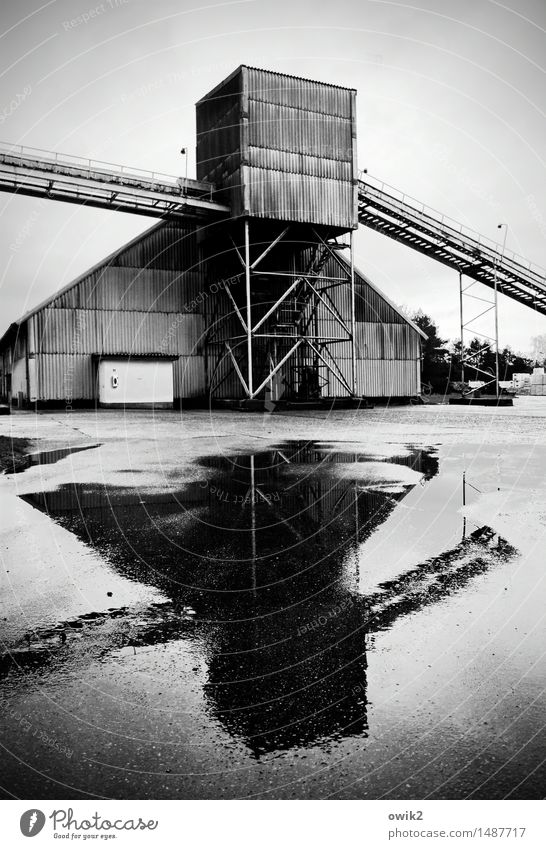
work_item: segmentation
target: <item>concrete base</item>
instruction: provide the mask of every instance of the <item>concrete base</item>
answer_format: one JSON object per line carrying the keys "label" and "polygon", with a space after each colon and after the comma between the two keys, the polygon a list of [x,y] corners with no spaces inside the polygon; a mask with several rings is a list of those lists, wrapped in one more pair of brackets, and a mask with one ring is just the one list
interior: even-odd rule
{"label": "concrete base", "polygon": [[314,401],[288,401],[282,400],[275,402],[267,402],[263,399],[216,399],[211,402],[211,407],[219,409],[229,409],[247,412],[271,413],[286,410],[320,410],[343,409],[373,409],[373,405],[367,398],[350,398],[325,398]]}
{"label": "concrete base", "polygon": [[479,397],[475,398],[465,397],[460,398],[449,398],[449,405],[463,405],[482,406],[505,407],[513,407],[513,399],[503,397],[498,399],[495,397]]}
{"label": "concrete base", "polygon": [[102,409],[144,409],[142,410],[159,409],[164,410],[173,409],[174,406],[174,402],[143,402],[113,403],[99,402],[97,406]]}

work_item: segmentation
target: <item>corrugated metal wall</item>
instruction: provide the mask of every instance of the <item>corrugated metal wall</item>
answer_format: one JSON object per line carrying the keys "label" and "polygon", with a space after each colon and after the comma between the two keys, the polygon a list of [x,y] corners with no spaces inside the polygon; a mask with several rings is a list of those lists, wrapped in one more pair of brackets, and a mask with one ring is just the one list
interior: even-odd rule
{"label": "corrugated metal wall", "polygon": [[37,315],[37,341],[40,352],[53,354],[78,353],[84,354],[127,355],[163,354],[168,355],[202,355],[204,323],[203,316],[195,314],[147,312],[122,310],[44,309]]}
{"label": "corrugated metal wall", "polygon": [[26,359],[24,358],[13,359],[12,368],[11,387],[12,397],[16,399],[21,394],[26,401],[27,394],[27,374]]}
{"label": "corrugated metal wall", "polygon": [[[196,104],[196,148],[197,178],[210,181],[221,187],[226,186],[226,181],[230,176],[238,173],[241,160],[241,101],[243,84],[241,68],[240,68]],[[236,176],[235,183],[240,182]]]}
{"label": "corrugated metal wall", "polygon": [[225,200],[231,204],[233,214],[320,224],[345,230],[357,227],[357,188],[355,91],[244,66],[197,104],[197,178],[210,180],[225,191]]}
{"label": "corrugated metal wall", "polygon": [[203,356],[180,356],[174,363],[174,397],[181,399],[202,397],[205,393],[205,361]]}
{"label": "corrugated metal wall", "polygon": [[[175,398],[205,396],[212,381],[220,384],[216,397],[241,398],[245,395],[222,340],[244,334],[232,304],[221,287],[213,285],[223,275],[240,271],[240,262],[227,254],[220,242],[209,243],[208,252],[218,256],[218,266],[198,262],[197,244],[178,228],[160,226],[110,260],[107,265],[88,274],[35,315],[35,333],[38,400],[94,400],[96,395],[94,355],[171,356],[178,359],[174,365]],[[399,312],[357,273],[357,319],[358,394],[376,397],[407,396],[419,393],[419,336]],[[316,249],[297,231],[292,242],[274,248],[264,262],[267,276],[256,279],[254,297],[263,303],[252,311],[254,323],[279,296],[289,278],[274,277],[274,270],[307,271]],[[324,356],[333,358],[350,386],[352,382],[351,343],[332,343]],[[254,386],[258,385],[268,373],[270,342],[263,340],[254,345]],[[329,290],[333,304],[350,326],[351,288],[345,283]],[[345,396],[349,391],[324,365],[319,366],[323,396]],[[318,333],[323,337],[339,337],[344,332],[325,308],[318,308]],[[322,271],[329,277],[342,277],[348,266],[329,257]],[[255,222],[257,244],[252,249],[258,254],[267,243],[268,224]],[[281,375],[296,388],[299,373],[291,361]],[[277,340],[277,362],[293,343],[293,337]],[[232,346],[246,376],[246,350],[235,342]],[[241,279],[232,290],[244,314],[244,287]],[[221,317],[222,331],[215,339],[206,337],[213,321]],[[313,354],[307,347],[299,357],[299,366],[313,364]],[[150,266],[143,268],[129,264],[143,260]],[[265,333],[277,319],[270,318],[263,328]],[[280,331],[290,336],[290,325]],[[25,377],[21,366],[16,375]]]}
{"label": "corrugated metal wall", "polygon": [[37,401],[63,400],[68,404],[75,400],[91,400],[95,398],[95,367],[91,356],[77,353],[63,354],[45,354],[39,353],[36,357],[37,389]]}
{"label": "corrugated metal wall", "polygon": [[202,300],[206,291],[204,271],[200,262],[195,225],[161,224],[109,260],[108,264],[92,271],[36,314],[37,392],[39,400],[93,400],[96,396],[94,355],[168,355],[181,358],[175,365],[175,397],[193,397],[205,393],[203,347],[204,319],[202,313]]}

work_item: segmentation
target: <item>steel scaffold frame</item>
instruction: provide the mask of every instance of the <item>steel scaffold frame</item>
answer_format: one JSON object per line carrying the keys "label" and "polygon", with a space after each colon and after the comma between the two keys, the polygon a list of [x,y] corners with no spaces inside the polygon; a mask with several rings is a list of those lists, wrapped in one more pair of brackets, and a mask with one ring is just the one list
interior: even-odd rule
{"label": "steel scaffold frame", "polygon": [[[476,284],[475,280],[464,287],[463,283],[463,272],[459,271],[460,334],[461,346],[461,395],[465,397],[479,390],[474,388],[465,391],[464,387],[465,379],[465,364],[471,365],[473,371],[481,374],[488,378],[480,389],[495,383],[495,393],[498,400],[499,394],[499,369],[498,316],[498,307],[497,288],[494,289],[494,299],[491,301],[472,294],[468,295],[468,291]],[[494,310],[494,320],[495,326],[494,337],[472,328],[472,324]],[[493,343],[495,354],[495,374],[485,370],[475,364],[471,361],[478,358],[486,351],[491,350]],[[488,305],[486,309],[466,321],[464,317],[464,298],[472,298]],[[467,356],[464,348],[465,331],[469,332],[486,340],[483,347]]]}
{"label": "steel scaffold frame", "polygon": [[[229,374],[214,382],[221,363],[227,356],[248,400],[257,399],[264,390],[273,398],[274,393],[274,379],[285,365],[297,355],[304,355],[304,349],[313,356],[313,369],[318,370],[320,364],[343,386],[350,396],[356,396],[356,352],[355,281],[352,232],[349,246],[322,237],[315,229],[313,233],[317,240],[315,254],[307,271],[262,271],[258,266],[272,250],[284,240],[292,225],[287,226],[271,240],[255,259],[251,259],[250,219],[243,220],[244,234],[244,247],[242,253],[232,239],[233,248],[242,266],[238,279],[245,278],[245,304],[237,303],[228,285],[224,287],[233,307],[233,313],[242,329],[242,334],[231,335],[223,339],[214,339],[217,334],[212,328],[219,323],[214,319],[209,328],[208,340],[223,344],[214,368],[209,391],[213,395],[228,378]],[[252,281],[263,275],[286,281],[286,286],[273,304],[254,299]],[[295,297],[299,305],[299,316],[287,328],[290,332],[278,332],[279,323],[274,324],[276,315],[291,296]],[[351,314],[347,323],[329,295],[330,290],[341,285],[349,285],[351,290]],[[351,343],[351,377],[348,381],[329,349],[330,344]],[[255,382],[256,344],[258,340],[266,340],[266,358],[269,364],[266,376]],[[318,329],[318,309],[323,309],[340,329],[338,337],[321,334]],[[335,259],[340,270],[340,276],[324,275],[321,270],[330,256]],[[349,271],[335,252],[346,247],[350,250]],[[245,369],[237,358],[233,348],[246,348],[244,352]],[[287,344],[290,339],[294,343],[279,357],[277,349],[280,342]],[[254,309],[264,305],[268,307],[263,315],[253,321]]]}
{"label": "steel scaffold frame", "polygon": [[[497,258],[493,271],[493,287],[494,296],[492,301],[473,295],[468,295],[468,290],[474,286],[477,281],[475,280],[463,288],[463,271],[459,269],[459,292],[461,347],[461,393],[463,397],[477,391],[476,389],[464,390],[465,374],[465,363],[470,363],[472,359],[477,358],[486,351],[490,349],[494,342],[495,360],[495,371],[494,375],[475,365],[471,365],[473,370],[482,374],[489,378],[480,388],[480,390],[494,382],[496,399],[499,400],[500,395],[499,376],[499,335],[498,312],[498,268],[499,262]],[[465,356],[464,339],[464,332],[476,321],[492,311],[494,312],[494,336],[482,333],[473,328],[471,332],[487,340],[483,347],[469,356]],[[480,301],[489,305],[485,310],[465,322],[464,317],[464,297]],[[506,247],[507,229],[506,224],[498,224],[499,229],[504,228],[504,237],[500,259],[501,264],[504,256]]]}

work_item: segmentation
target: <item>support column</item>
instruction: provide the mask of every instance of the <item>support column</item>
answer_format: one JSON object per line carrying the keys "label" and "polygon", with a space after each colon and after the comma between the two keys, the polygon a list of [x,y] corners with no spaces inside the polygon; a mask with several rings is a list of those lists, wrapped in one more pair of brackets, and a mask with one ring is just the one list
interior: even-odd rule
{"label": "support column", "polygon": [[354,234],[352,230],[350,233],[350,274],[351,296],[351,338],[352,360],[352,393],[355,397],[357,393],[357,368],[356,345],[356,303],[355,280],[354,266],[353,239]]}
{"label": "support column", "polygon": [[499,400],[500,393],[499,380],[499,345],[498,322],[498,292],[497,269],[495,266],[494,304],[495,335],[495,379],[496,397],[497,403]]}
{"label": "support column", "polygon": [[255,472],[255,464],[254,455],[250,455],[250,486],[251,508],[251,584],[254,597],[256,593],[256,560],[257,556],[256,535],[256,495]]}
{"label": "support column", "polygon": [[28,320],[27,325],[27,380],[28,402],[32,404],[36,403],[37,399],[36,355],[35,334],[35,317],[31,316]]}
{"label": "support column", "polygon": [[461,350],[461,397],[464,393],[464,329],[463,306],[463,275],[462,271],[459,271],[459,291],[460,313],[460,328]]}
{"label": "support column", "polygon": [[466,505],[466,473],[463,469],[462,482],[462,495],[463,517],[463,530],[462,535],[463,541],[466,537],[466,517],[464,509]]}
{"label": "support column", "polygon": [[253,363],[252,340],[251,294],[251,279],[250,256],[249,225],[249,221],[247,217],[244,222],[245,238],[245,273],[246,295],[246,313],[247,335],[247,357],[248,379],[247,383],[249,396],[251,399],[253,395]]}

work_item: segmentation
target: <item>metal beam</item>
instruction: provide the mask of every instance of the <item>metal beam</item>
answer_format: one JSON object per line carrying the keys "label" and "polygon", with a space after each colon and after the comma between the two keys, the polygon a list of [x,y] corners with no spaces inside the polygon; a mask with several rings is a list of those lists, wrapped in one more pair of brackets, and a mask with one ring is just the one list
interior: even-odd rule
{"label": "metal beam", "polygon": [[346,380],[341,371],[334,360],[333,364],[337,370],[337,374],[332,367],[332,364],[328,363],[327,361],[318,348],[314,346],[312,342],[306,339],[308,345],[315,353],[320,359],[329,371],[339,380],[349,393],[349,394],[353,394],[353,391]]}
{"label": "metal beam", "polygon": [[254,270],[255,268],[275,246],[279,243],[289,230],[289,226],[287,226],[272,243],[270,243],[266,249],[262,253],[250,266],[251,270]]}
{"label": "metal beam", "polygon": [[247,394],[250,394],[249,386],[245,380],[229,343],[226,340],[225,345],[229,353],[235,370],[244,389]]}
{"label": "metal beam", "polygon": [[280,297],[266,313],[256,324],[252,329],[254,334],[265,322],[278,308],[284,301],[294,290],[299,284],[301,280],[295,280],[290,286]]}
{"label": "metal beam", "polygon": [[296,343],[270,372],[263,382],[259,385],[255,391],[250,393],[250,398],[256,397],[259,393],[267,384],[284,364],[295,352],[304,341],[300,338]]}
{"label": "metal beam", "polygon": [[246,304],[247,343],[248,393],[251,398],[253,397],[253,366],[252,341],[251,293],[250,276],[250,249],[249,220],[245,217],[244,226],[245,250],[244,262],[245,260]]}

